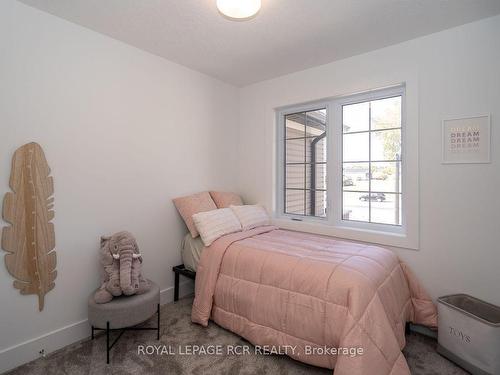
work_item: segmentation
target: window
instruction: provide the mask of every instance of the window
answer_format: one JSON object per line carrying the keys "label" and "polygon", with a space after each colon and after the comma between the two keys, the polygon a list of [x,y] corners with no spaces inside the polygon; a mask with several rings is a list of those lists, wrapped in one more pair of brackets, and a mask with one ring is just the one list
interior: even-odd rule
{"label": "window", "polygon": [[401,130],[402,96],[393,97],[342,105],[342,215],[344,220],[395,225],[401,225],[401,163]]}
{"label": "window", "polygon": [[284,156],[284,213],[306,216],[326,217],[327,174],[326,115],[326,107],[308,111],[286,114],[284,118],[285,133]]}
{"label": "window", "polygon": [[[326,228],[320,225],[328,225],[332,230],[321,229],[323,233],[399,246],[417,247],[418,241],[418,146],[418,127],[406,130],[405,108],[406,86],[399,86],[282,109],[277,112],[278,139],[277,175],[277,219],[290,219],[309,223],[297,224],[291,229],[312,228]],[[415,172],[408,176],[407,168]],[[412,112],[414,115],[416,106],[413,102]]]}

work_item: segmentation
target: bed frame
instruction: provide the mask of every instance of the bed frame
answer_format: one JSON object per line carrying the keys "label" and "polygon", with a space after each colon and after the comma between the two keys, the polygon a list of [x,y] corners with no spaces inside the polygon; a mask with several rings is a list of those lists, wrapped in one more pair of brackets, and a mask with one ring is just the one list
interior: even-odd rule
{"label": "bed frame", "polygon": [[186,268],[185,268],[184,264],[173,266],[172,270],[175,274],[175,278],[174,297],[174,301],[178,301],[179,297],[180,278],[180,274],[190,279],[195,280],[196,276],[196,272],[194,272]]}

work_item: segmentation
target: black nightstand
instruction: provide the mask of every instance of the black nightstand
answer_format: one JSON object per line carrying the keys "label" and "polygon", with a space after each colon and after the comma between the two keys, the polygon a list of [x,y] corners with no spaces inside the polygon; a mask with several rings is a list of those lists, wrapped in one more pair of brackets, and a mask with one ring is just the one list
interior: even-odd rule
{"label": "black nightstand", "polygon": [[182,265],[174,266],[172,269],[175,274],[175,278],[174,297],[174,301],[178,301],[179,297],[179,281],[180,275],[182,275],[190,279],[195,280],[196,276],[196,272],[194,272],[190,270],[185,268],[184,264],[180,264]]}

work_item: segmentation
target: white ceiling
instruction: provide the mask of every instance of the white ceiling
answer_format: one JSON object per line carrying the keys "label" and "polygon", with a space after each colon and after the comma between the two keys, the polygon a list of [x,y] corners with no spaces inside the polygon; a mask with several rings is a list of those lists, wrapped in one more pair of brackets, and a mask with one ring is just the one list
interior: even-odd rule
{"label": "white ceiling", "polygon": [[19,0],[22,2],[178,63],[239,86],[248,84],[337,60],[494,15],[500,14],[500,0],[262,0],[262,10],[253,20],[242,22],[230,21],[222,17],[216,9],[216,0]]}

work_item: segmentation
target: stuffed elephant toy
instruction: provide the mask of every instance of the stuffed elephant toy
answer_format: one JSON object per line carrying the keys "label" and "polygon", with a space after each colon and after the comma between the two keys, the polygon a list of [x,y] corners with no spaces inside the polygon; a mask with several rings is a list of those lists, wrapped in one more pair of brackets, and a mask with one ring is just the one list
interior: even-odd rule
{"label": "stuffed elephant toy", "polygon": [[104,276],[102,285],[95,294],[94,298],[97,303],[105,303],[111,301],[114,296],[126,295],[141,294],[149,290],[150,286],[149,282],[142,276],[142,258],[136,241],[132,234],[126,231],[122,231],[110,236],[105,236],[101,237],[101,263],[104,269]]}

